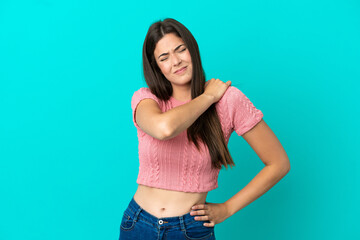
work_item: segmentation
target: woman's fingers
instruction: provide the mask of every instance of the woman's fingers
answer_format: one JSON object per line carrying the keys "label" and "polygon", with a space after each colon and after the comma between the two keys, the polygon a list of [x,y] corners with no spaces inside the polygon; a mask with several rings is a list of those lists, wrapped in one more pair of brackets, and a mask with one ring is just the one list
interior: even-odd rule
{"label": "woman's fingers", "polygon": [[204,204],[194,205],[192,208],[193,210],[198,209],[208,209],[206,203]]}
{"label": "woman's fingers", "polygon": [[203,221],[210,220],[209,213],[207,210],[196,210],[198,211],[193,211],[190,213],[193,217],[195,215],[194,219],[198,221]]}
{"label": "woman's fingers", "polygon": [[216,79],[212,78],[211,80],[207,81],[205,85],[205,89],[204,93],[208,95],[214,96],[216,102],[221,98],[227,89],[231,84],[231,82],[230,80],[225,83],[219,79]]}
{"label": "woman's fingers", "polygon": [[208,223],[203,223],[204,226],[209,227],[214,227],[216,223],[217,224],[222,222],[226,219],[230,217],[229,212],[226,207],[224,203],[208,203],[204,204],[194,205],[192,209],[199,209],[190,213],[192,215],[196,215],[198,214],[203,216],[196,216],[193,218],[197,221],[211,221]]}
{"label": "woman's fingers", "polygon": [[189,214],[192,215],[203,215],[207,214],[207,211],[205,210],[196,210],[198,211],[193,211]]}
{"label": "woman's fingers", "polygon": [[196,215],[195,220],[204,221],[210,220],[209,216],[207,215],[205,216],[197,216]]}

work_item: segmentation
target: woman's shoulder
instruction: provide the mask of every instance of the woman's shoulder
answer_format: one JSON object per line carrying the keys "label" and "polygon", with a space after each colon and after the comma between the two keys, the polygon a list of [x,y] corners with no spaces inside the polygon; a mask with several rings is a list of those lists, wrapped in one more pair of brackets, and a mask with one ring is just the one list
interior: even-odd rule
{"label": "woman's shoulder", "polygon": [[155,98],[157,99],[156,95],[151,92],[150,88],[146,87],[140,87],[140,88],[134,91],[132,99],[133,98],[137,98],[148,97]]}
{"label": "woman's shoulder", "polygon": [[134,108],[135,108],[138,103],[143,99],[148,98],[150,98],[154,100],[160,105],[160,99],[158,99],[156,95],[152,93],[150,89],[147,87],[140,87],[140,88],[136,90],[133,94],[132,98],[131,99],[131,103]]}
{"label": "woman's shoulder", "polygon": [[251,103],[249,99],[238,87],[230,85],[226,90],[225,92],[217,104],[217,109],[226,109],[226,111],[236,111],[236,109],[241,109],[249,107],[251,107]]}
{"label": "woman's shoulder", "polygon": [[243,95],[242,91],[236,87],[230,85],[226,90],[225,92],[218,102],[221,103],[227,103],[235,101],[239,98],[238,97]]}
{"label": "woman's shoulder", "polygon": [[138,88],[138,89],[134,91],[134,94],[138,94],[151,93],[151,92],[150,88],[146,87],[142,87]]}

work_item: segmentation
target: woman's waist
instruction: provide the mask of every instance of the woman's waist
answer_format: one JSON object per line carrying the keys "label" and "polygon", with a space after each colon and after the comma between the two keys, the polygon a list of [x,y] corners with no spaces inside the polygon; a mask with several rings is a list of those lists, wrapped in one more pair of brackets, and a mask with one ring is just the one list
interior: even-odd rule
{"label": "woman's waist", "polygon": [[169,217],[180,216],[188,213],[191,211],[191,207],[197,204],[201,204],[206,202],[207,192],[196,193],[190,192],[182,192],[151,187],[139,184],[136,192],[134,196],[134,200],[146,211],[155,216],[159,218],[164,217]]}

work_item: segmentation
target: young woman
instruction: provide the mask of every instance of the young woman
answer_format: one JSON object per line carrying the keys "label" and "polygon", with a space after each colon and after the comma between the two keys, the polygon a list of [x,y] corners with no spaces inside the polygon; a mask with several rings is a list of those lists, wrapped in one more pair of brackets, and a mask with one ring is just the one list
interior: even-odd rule
{"label": "young woman", "polygon": [[[131,102],[133,113],[133,120],[136,127],[139,141],[139,172],[137,180],[138,186],[137,190],[123,214],[120,227],[120,239],[203,239],[215,239],[214,226],[228,218],[263,194],[287,174],[290,168],[288,157],[277,138],[262,118],[264,114],[238,89],[230,85],[231,81],[225,82],[214,78],[206,82],[196,41],[187,28],[176,20],[168,18],[154,23],[150,26],[143,45],[143,70],[148,88],[141,88],[134,93]],[[222,166],[235,166],[227,146],[230,136],[233,131],[246,140],[266,165],[249,184],[224,203],[212,203],[206,202],[207,193],[218,187],[217,180],[218,174]]]}

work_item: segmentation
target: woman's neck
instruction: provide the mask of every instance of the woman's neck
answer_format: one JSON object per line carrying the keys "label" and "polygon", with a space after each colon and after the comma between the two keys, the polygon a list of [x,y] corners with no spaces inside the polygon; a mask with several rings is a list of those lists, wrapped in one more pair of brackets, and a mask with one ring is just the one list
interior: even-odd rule
{"label": "woman's neck", "polygon": [[190,85],[188,86],[176,86],[175,89],[173,85],[173,90],[172,97],[182,102],[185,102],[191,99],[191,87]]}

